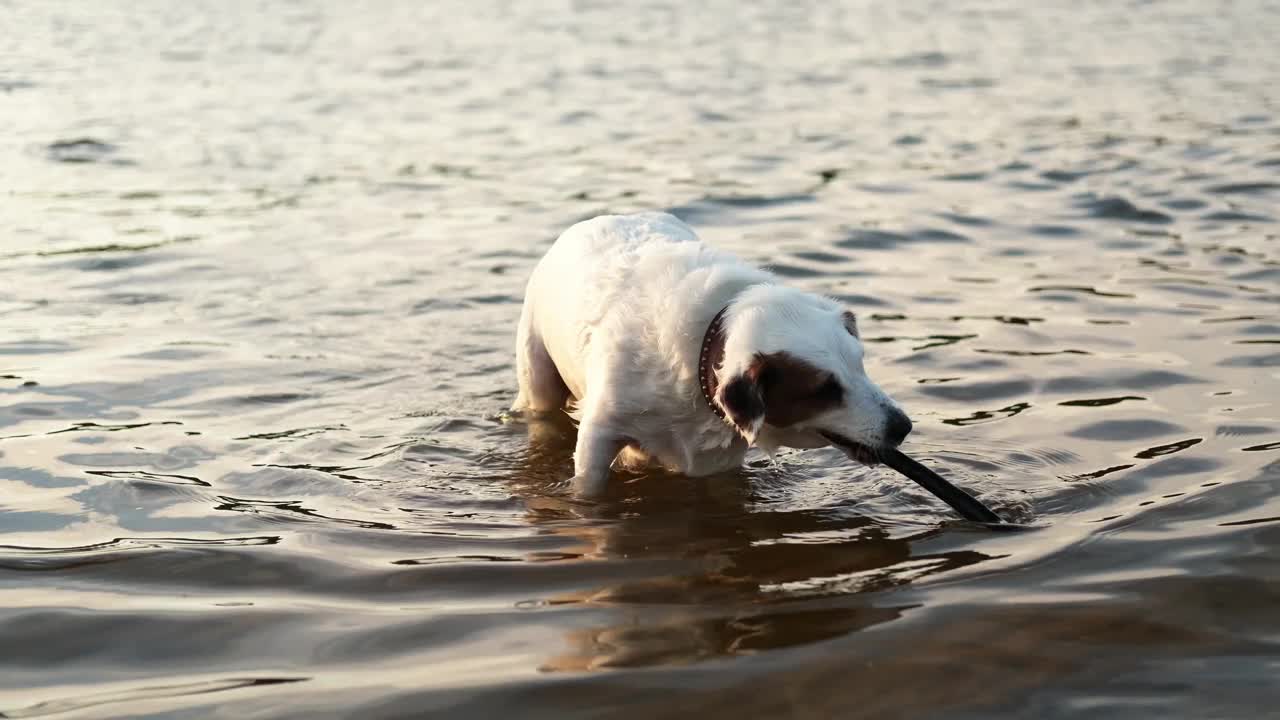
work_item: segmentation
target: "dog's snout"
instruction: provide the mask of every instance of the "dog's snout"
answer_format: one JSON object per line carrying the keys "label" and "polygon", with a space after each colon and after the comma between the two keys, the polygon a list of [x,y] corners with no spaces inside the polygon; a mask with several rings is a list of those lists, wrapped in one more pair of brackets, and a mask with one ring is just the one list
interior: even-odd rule
{"label": "dog's snout", "polygon": [[912,422],[905,413],[895,408],[890,408],[885,427],[884,434],[886,443],[893,448],[901,444],[913,428]]}

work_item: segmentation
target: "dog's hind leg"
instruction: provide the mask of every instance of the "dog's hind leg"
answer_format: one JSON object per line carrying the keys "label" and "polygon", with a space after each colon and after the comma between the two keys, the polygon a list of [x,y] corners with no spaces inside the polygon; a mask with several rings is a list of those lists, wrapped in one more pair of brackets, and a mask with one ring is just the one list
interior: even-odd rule
{"label": "dog's hind leg", "polygon": [[511,410],[530,410],[536,412],[549,412],[563,408],[570,394],[544,344],[533,326],[531,301],[527,299],[523,307],[517,333],[516,348],[516,361],[519,393]]}

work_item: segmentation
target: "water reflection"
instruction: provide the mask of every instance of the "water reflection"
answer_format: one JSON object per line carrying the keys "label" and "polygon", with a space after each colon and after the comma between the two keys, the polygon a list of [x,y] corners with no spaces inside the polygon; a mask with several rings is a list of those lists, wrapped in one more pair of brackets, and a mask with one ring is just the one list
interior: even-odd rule
{"label": "water reflection", "polygon": [[545,598],[547,603],[605,610],[608,622],[566,632],[566,649],[543,663],[543,670],[584,670],[617,667],[679,664],[822,641],[895,619],[910,606],[885,603],[873,594],[935,574],[978,564],[990,556],[973,550],[913,552],[913,544],[940,532],[934,528],[905,533],[883,526],[873,517],[828,509],[774,510],[753,488],[762,478],[745,471],[695,480],[657,473],[615,476],[602,502],[580,502],[565,494],[562,479],[572,475],[573,427],[564,419],[527,419],[529,446],[509,483],[528,507],[527,520],[545,532],[574,539],[575,560],[644,568],[643,574]]}

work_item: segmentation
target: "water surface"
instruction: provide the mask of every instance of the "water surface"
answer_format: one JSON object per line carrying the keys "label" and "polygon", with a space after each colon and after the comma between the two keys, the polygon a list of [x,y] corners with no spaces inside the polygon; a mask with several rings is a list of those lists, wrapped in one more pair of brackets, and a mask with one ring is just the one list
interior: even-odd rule
{"label": "water surface", "polygon": [[[0,7],[11,46],[0,80],[0,712],[6,717],[868,717],[1262,717],[1280,700],[1280,203],[1280,12],[1273,3],[1091,2],[1054,10],[1021,3],[649,3],[624,9],[590,2],[19,4]],[[706,238],[855,309],[868,344],[869,370],[917,421],[908,451],[1033,530],[994,534],[955,520],[942,504],[887,470],[851,467],[834,451],[791,452],[703,482],[661,474],[623,477],[601,503],[576,503],[565,492],[574,428],[507,416],[515,385],[511,347],[526,275],[560,230],[595,213],[659,208],[675,212]]]}

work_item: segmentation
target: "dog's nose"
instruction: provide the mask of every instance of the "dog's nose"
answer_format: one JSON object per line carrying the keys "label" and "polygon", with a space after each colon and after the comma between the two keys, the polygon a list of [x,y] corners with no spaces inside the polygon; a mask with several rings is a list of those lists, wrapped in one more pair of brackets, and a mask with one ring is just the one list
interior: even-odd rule
{"label": "dog's nose", "polygon": [[901,444],[906,437],[911,431],[913,427],[911,420],[902,412],[895,408],[889,410],[888,418],[885,425],[884,436],[887,444],[892,447],[896,447]]}

